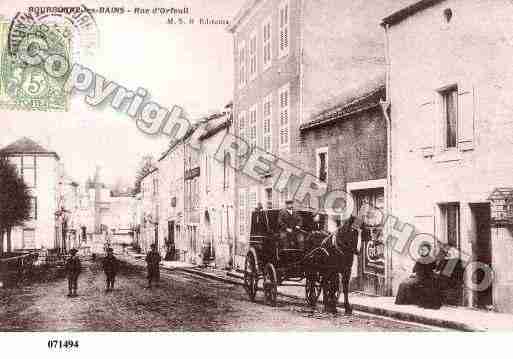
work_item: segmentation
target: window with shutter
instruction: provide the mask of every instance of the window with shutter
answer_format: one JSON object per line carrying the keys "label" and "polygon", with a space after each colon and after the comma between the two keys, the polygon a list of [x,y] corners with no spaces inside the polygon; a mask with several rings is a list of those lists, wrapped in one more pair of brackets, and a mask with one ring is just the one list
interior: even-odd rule
{"label": "window with shutter", "polygon": [[246,201],[246,193],[245,189],[240,189],[239,192],[239,238],[242,240],[246,238],[246,205],[245,207]]}
{"label": "window with shutter", "polygon": [[284,56],[288,54],[289,44],[289,6],[288,1],[284,1],[281,6],[279,12],[279,36],[279,53],[280,57]]}
{"label": "window with shutter", "polygon": [[290,109],[289,106],[289,86],[287,85],[280,90],[279,100],[280,108],[280,123],[279,140],[280,150],[284,151],[288,151],[289,147],[289,123],[290,125],[289,116]]}
{"label": "window with shutter", "polygon": [[248,126],[249,130],[248,143],[249,141],[250,146],[255,147],[257,146],[257,106],[255,105],[250,109],[249,116],[249,122]]}
{"label": "window with shutter", "polygon": [[272,150],[272,130],[271,126],[272,118],[272,103],[271,94],[264,99],[263,108],[263,142],[264,150],[270,153]]}
{"label": "window with shutter", "polygon": [[440,204],[441,216],[443,241],[451,246],[456,248],[460,248],[460,208],[459,203]]}
{"label": "window with shutter", "polygon": [[23,179],[25,183],[29,188],[33,188],[36,187],[36,157],[34,156],[29,156],[25,155],[21,157],[21,171]]}
{"label": "window with shutter", "polygon": [[271,43],[272,39],[271,34],[271,22],[272,21],[268,20],[264,23],[263,28],[263,64],[264,70],[265,70],[270,67],[271,63],[271,55],[272,47]]}
{"label": "window with shutter", "polygon": [[264,189],[265,193],[266,205],[268,209],[272,209],[273,207],[273,191],[272,187],[269,187]]}
{"label": "window with shutter", "polygon": [[474,132],[475,110],[475,89],[471,86],[462,85],[458,91],[458,146],[461,151],[466,151],[474,149]]}
{"label": "window with shutter", "polygon": [[[238,137],[245,141],[248,141],[247,135],[246,114],[246,113],[247,112],[243,111],[239,113],[238,120]],[[237,165],[241,165],[241,162],[245,161],[244,156],[247,150],[242,145],[238,150]]]}
{"label": "window with shutter", "polygon": [[257,72],[257,37],[256,33],[251,36],[250,41],[250,46],[249,44],[250,49],[249,60],[249,65],[250,79],[252,80],[256,78]]}
{"label": "window with shutter", "polygon": [[444,144],[446,149],[454,148],[457,147],[458,121],[458,90],[456,86],[441,92],[442,100],[443,113],[444,135],[443,137],[445,142]]}
{"label": "window with shutter", "polygon": [[416,141],[418,141],[419,150],[423,157],[432,157],[434,154],[434,131],[436,120],[435,101],[434,99],[435,93],[432,93],[424,98],[419,105],[418,110],[418,117]]}
{"label": "window with shutter", "polygon": [[37,219],[37,198],[35,197],[31,197],[30,200],[30,213],[29,218],[32,219]]}
{"label": "window with shutter", "polygon": [[250,229],[251,223],[251,214],[255,209],[257,205],[257,192],[256,188],[252,187],[249,192],[248,195],[248,204],[246,220],[247,220],[246,224],[246,228]]}
{"label": "window with shutter", "polygon": [[246,131],[245,117],[246,115],[245,111],[241,111],[239,114],[239,137],[243,139],[245,139]]}
{"label": "window with shutter", "polygon": [[240,45],[239,50],[239,85],[240,87],[244,87],[246,83],[246,53],[245,44],[243,41]]}

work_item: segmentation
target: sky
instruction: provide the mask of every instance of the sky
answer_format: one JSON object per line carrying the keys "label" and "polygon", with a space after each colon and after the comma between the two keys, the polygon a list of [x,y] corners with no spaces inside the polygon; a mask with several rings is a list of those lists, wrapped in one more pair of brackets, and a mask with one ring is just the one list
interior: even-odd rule
{"label": "sky", "polygon": [[[125,14],[121,15],[95,15],[98,31],[97,47],[89,56],[83,51],[78,62],[87,65],[97,73],[131,90],[141,87],[149,91],[151,99],[165,107],[180,106],[193,118],[223,108],[233,97],[233,53],[232,36],[223,25],[168,25],[166,16]],[[156,157],[166,149],[166,137],[148,137],[140,132],[131,118],[108,107],[101,109],[92,108],[84,102],[85,94],[77,92],[72,96],[69,110],[65,112],[17,112],[0,109],[0,148],[25,135],[59,154],[67,172],[72,178],[81,183],[94,174],[95,166],[101,166],[103,182],[114,183],[120,179],[127,184],[131,184],[141,157],[146,154],[152,154]],[[78,6],[82,4],[91,7],[122,5],[126,8],[142,7],[189,7],[192,16],[231,20],[245,0],[182,0],[176,1],[154,0],[78,0],[65,1],[66,6]],[[23,11],[29,6],[56,6],[64,2],[54,0],[0,0],[0,15],[9,20],[19,11]]]}

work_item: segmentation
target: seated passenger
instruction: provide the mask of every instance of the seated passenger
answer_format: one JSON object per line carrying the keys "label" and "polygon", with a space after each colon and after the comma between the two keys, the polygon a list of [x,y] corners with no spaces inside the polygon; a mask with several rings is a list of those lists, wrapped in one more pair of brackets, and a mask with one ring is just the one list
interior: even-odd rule
{"label": "seated passenger", "polygon": [[419,249],[420,257],[415,264],[413,270],[413,275],[407,280],[400,284],[396,298],[395,304],[404,305],[417,305],[424,308],[433,309],[439,309],[441,306],[441,295],[434,271],[436,267],[436,260],[431,254],[432,246],[427,243],[423,243]]}
{"label": "seated passenger", "polygon": [[280,211],[278,217],[278,224],[280,231],[280,248],[285,248],[304,249],[304,244],[303,235],[301,231],[302,223],[302,219],[300,215],[293,209],[293,200],[286,200],[286,208],[281,210]]}

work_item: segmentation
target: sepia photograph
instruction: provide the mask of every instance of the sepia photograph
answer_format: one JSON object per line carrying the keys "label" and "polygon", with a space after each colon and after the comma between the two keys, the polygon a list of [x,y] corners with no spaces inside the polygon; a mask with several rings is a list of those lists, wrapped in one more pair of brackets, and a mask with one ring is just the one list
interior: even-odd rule
{"label": "sepia photograph", "polygon": [[[338,347],[341,355],[373,356],[383,347],[407,348],[406,337],[414,353],[426,345],[438,351],[445,339],[466,332],[513,334],[513,159],[513,0],[0,0],[0,346],[46,356],[92,350],[139,358],[150,345],[158,356],[320,356]],[[444,342],[462,357],[461,349],[449,340]]]}

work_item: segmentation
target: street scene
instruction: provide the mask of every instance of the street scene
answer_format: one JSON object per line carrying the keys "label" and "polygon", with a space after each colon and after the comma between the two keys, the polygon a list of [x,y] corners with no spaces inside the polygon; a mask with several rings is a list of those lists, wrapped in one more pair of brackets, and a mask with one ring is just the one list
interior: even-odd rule
{"label": "street scene", "polygon": [[513,2],[508,0],[184,0],[171,3],[157,0],[121,1],[118,5],[96,0],[72,1],[64,7],[49,0],[21,0],[15,4],[0,1],[0,319],[0,332],[325,332],[479,332],[513,331],[513,163],[509,154],[513,151],[513,67]]}
{"label": "street scene", "polygon": [[158,288],[148,289],[143,269],[138,266],[125,265],[121,269],[115,289],[110,293],[105,294],[105,279],[98,263],[87,262],[79,280],[78,297],[70,299],[66,297],[67,285],[65,278],[60,278],[11,291],[0,298],[0,303],[5,310],[0,325],[0,330],[33,331],[143,331],[269,331],[354,331],[432,331],[436,329],[358,313],[350,317],[327,315],[318,310],[308,309],[300,299],[280,298],[278,306],[272,309],[259,303],[248,302],[242,286],[225,283],[174,270],[163,272],[161,284]]}

